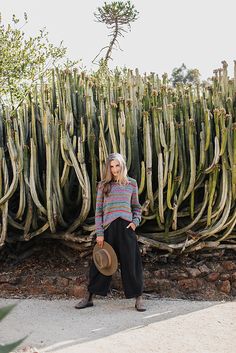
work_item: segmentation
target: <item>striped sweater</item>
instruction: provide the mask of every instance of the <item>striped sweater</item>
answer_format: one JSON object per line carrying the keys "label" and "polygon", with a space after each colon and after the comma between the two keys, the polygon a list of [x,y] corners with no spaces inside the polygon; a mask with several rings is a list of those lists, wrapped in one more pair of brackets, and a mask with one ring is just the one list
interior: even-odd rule
{"label": "striped sweater", "polygon": [[111,190],[108,196],[104,195],[101,189],[99,186],[97,191],[96,206],[95,216],[96,236],[104,236],[104,230],[108,227],[111,222],[120,217],[121,218],[134,223],[137,227],[139,225],[141,218],[141,206],[139,202],[138,195],[138,189],[136,180],[132,178],[128,177],[129,184],[125,185],[120,185],[115,182],[111,182]]}

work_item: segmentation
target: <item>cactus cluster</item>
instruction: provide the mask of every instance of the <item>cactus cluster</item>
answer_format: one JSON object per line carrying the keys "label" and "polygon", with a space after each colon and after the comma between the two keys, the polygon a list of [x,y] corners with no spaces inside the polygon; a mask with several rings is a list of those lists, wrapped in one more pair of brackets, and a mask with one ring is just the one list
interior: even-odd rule
{"label": "cactus cluster", "polygon": [[11,114],[8,107],[1,107],[0,116],[0,247],[6,242],[22,240],[27,241],[34,237],[48,235],[78,242],[88,235],[91,239],[95,233],[94,218],[97,183],[100,179],[107,155],[112,152],[120,152],[126,158],[129,175],[137,180],[139,187],[139,196],[143,211],[141,225],[137,230],[141,241],[149,243],[153,247],[174,251],[192,251],[206,247],[235,247],[236,201],[236,70],[234,79],[228,79],[227,63],[223,61],[223,68],[215,71],[211,83],[194,86],[179,84],[174,88],[169,84],[166,74],[160,79],[156,74],[144,75],[128,70],[110,72],[101,70],[94,74],[67,70],[53,70],[48,81],[42,80],[15,113]]}

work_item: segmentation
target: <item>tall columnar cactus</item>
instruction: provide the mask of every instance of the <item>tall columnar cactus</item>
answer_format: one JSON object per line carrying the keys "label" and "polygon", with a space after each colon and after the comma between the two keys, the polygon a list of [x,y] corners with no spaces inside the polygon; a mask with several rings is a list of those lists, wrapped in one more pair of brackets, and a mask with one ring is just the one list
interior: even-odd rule
{"label": "tall columnar cactus", "polygon": [[236,219],[236,156],[235,75],[233,80],[228,79],[227,64],[223,61],[223,69],[216,70],[211,85],[196,86],[179,84],[174,88],[168,85],[168,78],[164,74],[162,80],[154,74],[141,76],[138,71],[127,70],[111,72],[101,70],[92,75],[75,71],[52,71],[49,81],[43,79],[28,98],[19,108],[14,116],[10,116],[6,106],[0,109],[0,204],[1,210],[0,247],[7,242],[22,240],[27,241],[36,236],[48,236],[80,243],[85,239],[92,239],[95,233],[94,218],[97,183],[101,178],[106,157],[110,152],[120,152],[126,158],[129,174],[138,180],[140,202],[143,209],[141,227],[137,229],[141,241],[148,242],[152,246],[170,251],[192,251],[205,247],[235,247],[233,242]]}

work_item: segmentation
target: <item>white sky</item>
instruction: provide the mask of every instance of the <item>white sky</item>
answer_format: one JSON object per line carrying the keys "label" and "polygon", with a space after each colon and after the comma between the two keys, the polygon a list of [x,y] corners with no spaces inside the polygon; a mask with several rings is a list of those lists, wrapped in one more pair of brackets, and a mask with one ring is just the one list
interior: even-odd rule
{"label": "white sky", "polygon": [[[114,51],[111,67],[117,66],[133,68],[138,67],[141,72],[155,72],[161,75],[165,72],[170,73],[174,67],[178,67],[184,62],[188,68],[199,68],[203,79],[212,76],[213,69],[220,67],[222,59],[229,63],[229,72],[231,77],[233,72],[233,62],[236,58],[236,0],[230,0],[132,0],[139,12],[139,19],[132,24],[131,32],[127,33],[125,37],[120,39],[120,45],[123,51]],[[71,59],[82,59],[83,64],[89,69],[97,69],[91,62],[102,47],[108,44],[108,31],[105,25],[94,21],[94,11],[105,2],[100,0],[36,0],[0,0],[0,10],[4,23],[10,20],[13,13],[23,21],[23,13],[27,11],[29,22],[24,30],[27,34],[36,35],[45,25],[49,33],[50,41],[57,45],[62,39],[67,49],[67,56]]]}

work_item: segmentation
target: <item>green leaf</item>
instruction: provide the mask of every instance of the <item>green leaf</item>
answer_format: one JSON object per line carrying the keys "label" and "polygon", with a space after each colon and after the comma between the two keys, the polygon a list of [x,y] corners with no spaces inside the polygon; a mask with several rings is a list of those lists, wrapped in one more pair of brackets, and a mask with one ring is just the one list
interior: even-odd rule
{"label": "green leaf", "polygon": [[2,308],[0,308],[0,321],[7,315],[9,315],[7,314],[11,312],[10,311],[17,305],[15,304],[11,304]]}
{"label": "green leaf", "polygon": [[24,338],[12,343],[4,345],[0,345],[0,353],[9,353],[11,352],[24,341],[26,337],[24,337]]}

